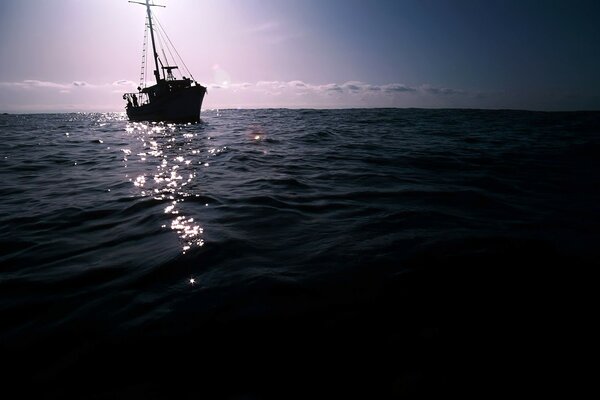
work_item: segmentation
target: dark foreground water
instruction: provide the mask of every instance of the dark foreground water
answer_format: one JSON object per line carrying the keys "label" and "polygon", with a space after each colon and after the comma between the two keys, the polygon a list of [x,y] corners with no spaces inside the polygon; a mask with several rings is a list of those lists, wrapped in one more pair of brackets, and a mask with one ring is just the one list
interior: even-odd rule
{"label": "dark foreground water", "polygon": [[[585,299],[587,275],[600,261],[600,113],[551,113],[507,111],[389,109],[385,110],[206,110],[199,125],[129,124],[121,114],[0,115],[0,340],[4,382],[47,398],[369,398],[445,395],[450,390],[462,391],[489,377],[479,366],[490,354],[467,350],[478,329],[417,328],[464,321],[474,323],[499,319],[525,323],[542,316],[574,312]],[[566,299],[567,292],[583,296]]]}

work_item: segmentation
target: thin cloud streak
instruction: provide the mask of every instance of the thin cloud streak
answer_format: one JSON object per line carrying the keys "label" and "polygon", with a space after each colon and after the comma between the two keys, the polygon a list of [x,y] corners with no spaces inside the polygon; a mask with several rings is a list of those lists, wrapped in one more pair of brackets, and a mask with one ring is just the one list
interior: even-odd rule
{"label": "thin cloud streak", "polygon": [[433,87],[429,85],[422,85],[420,89],[425,92],[430,94],[437,95],[458,95],[467,94],[467,92],[460,90],[449,88],[441,88]]}
{"label": "thin cloud streak", "polygon": [[269,33],[275,31],[279,29],[281,25],[278,21],[268,21],[266,22],[256,26],[249,29],[248,28],[248,33]]}
{"label": "thin cloud streak", "polygon": [[206,108],[344,108],[363,107],[367,108],[376,107],[469,107],[473,106],[476,93],[471,93],[465,90],[436,87],[426,84],[415,86],[399,83],[376,85],[359,81],[350,81],[342,83],[334,83],[314,84],[299,80],[289,81],[259,81],[255,83],[233,83],[226,86],[217,84],[209,86],[209,93],[205,100]]}
{"label": "thin cloud streak", "polygon": [[135,87],[136,85],[136,83],[130,80],[118,80],[112,83],[113,86],[122,87]]}
{"label": "thin cloud streak", "polygon": [[11,88],[29,89],[42,88],[60,89],[64,90],[72,87],[72,85],[45,81],[35,80],[22,80],[24,81],[12,82],[0,82],[0,87]]}
{"label": "thin cloud streak", "polygon": [[[460,89],[437,87],[427,84],[413,86],[401,83],[393,83],[378,85],[357,81],[338,83],[313,84],[301,80],[281,81],[269,81],[245,82],[221,84],[215,83],[208,85],[208,94],[205,99],[205,108],[300,108],[395,107],[462,107],[472,105],[471,100],[480,99],[485,95],[480,92],[473,93]],[[93,109],[94,103],[101,104],[104,111],[107,104],[112,104],[115,111],[123,110],[122,93],[135,90],[137,84],[130,80],[121,79],[108,83],[93,84],[85,81],[74,81],[70,83],[56,82],[29,79],[16,82],[0,82],[0,87],[5,89],[0,95],[0,105],[11,100],[18,100],[19,109],[29,109],[36,112],[36,106],[41,99],[51,104],[53,96],[61,96],[63,100],[58,100],[56,105],[63,104],[65,99],[85,110]],[[69,110],[77,106],[69,105]]]}
{"label": "thin cloud streak", "polygon": [[95,88],[102,87],[97,85],[91,84],[85,81],[74,81],[70,83],[62,83],[29,79],[15,82],[0,82],[0,87],[10,88],[27,89],[57,89],[62,91],[71,89],[76,88]]}
{"label": "thin cloud streak", "polygon": [[[394,83],[382,85],[375,85],[357,81],[351,81],[340,84],[336,83],[331,83],[316,85],[297,80],[291,81],[259,81],[254,84],[249,83],[235,84],[229,84],[227,88],[234,89],[253,90],[257,89],[262,90],[275,90],[290,89],[300,91],[327,92],[343,92],[352,94],[370,92],[381,92],[390,94],[399,93],[418,93],[434,95],[457,95],[468,94],[468,91],[456,89],[436,87],[426,84],[417,87],[413,87],[405,84],[398,83]],[[213,88],[226,88],[221,85],[212,85]]]}
{"label": "thin cloud streak", "polygon": [[290,31],[289,26],[280,22],[281,21],[269,21],[253,27],[246,31],[248,34],[253,35],[272,45],[278,45],[293,40],[303,38],[305,34],[301,31]]}

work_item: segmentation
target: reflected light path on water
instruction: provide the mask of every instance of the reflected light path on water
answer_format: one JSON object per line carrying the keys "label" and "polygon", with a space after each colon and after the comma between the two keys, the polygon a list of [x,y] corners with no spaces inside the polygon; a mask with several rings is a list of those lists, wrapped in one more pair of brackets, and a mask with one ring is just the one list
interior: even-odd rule
{"label": "reflected light path on water", "polygon": [[162,228],[170,229],[177,233],[182,243],[183,254],[194,247],[204,246],[203,230],[196,216],[185,213],[182,204],[192,196],[201,197],[190,187],[202,168],[206,168],[210,165],[206,160],[216,149],[206,148],[201,126],[193,125],[129,122],[126,128],[126,134],[138,141],[129,141],[130,147],[122,149],[125,166],[128,170],[126,177],[138,191],[139,196],[152,198],[164,204],[163,212],[171,217],[170,223],[163,224]]}

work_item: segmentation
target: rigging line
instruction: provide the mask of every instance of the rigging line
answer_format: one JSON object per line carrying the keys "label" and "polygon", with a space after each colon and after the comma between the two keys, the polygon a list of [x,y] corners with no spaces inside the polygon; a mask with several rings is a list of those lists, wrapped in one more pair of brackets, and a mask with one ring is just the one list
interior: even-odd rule
{"label": "rigging line", "polygon": [[170,64],[169,59],[166,55],[164,48],[166,47],[169,52],[175,64],[177,60],[173,56],[168,45],[166,43],[164,36],[165,36],[165,32],[160,28],[163,28],[158,25],[157,24],[156,29],[157,37],[159,38],[161,50],[165,59],[166,65],[169,66]]}
{"label": "rigging line", "polygon": [[[176,66],[177,62],[176,58],[175,58],[170,50],[169,46],[165,46],[173,62],[173,64],[172,66]],[[168,59],[164,51],[164,48],[162,48],[163,53],[166,59],[168,60]],[[167,64],[169,66],[171,66],[170,61],[169,63],[168,61]],[[164,41],[164,37],[162,40]],[[173,71],[170,72],[173,73]],[[162,33],[161,34],[162,36]]]}
{"label": "rigging line", "polygon": [[[163,67],[167,67],[171,66],[171,65],[170,61],[165,52],[165,47],[167,46],[162,46],[162,41],[163,43],[164,39],[159,32],[159,37],[161,37],[161,51],[165,61],[165,65],[163,65]],[[166,69],[164,70],[165,78],[166,79],[168,79],[169,75],[168,74],[169,71]],[[172,69],[171,71],[170,70],[171,74],[173,73]],[[173,60],[174,62],[176,61],[174,60]]]}
{"label": "rigging line", "polygon": [[[158,58],[161,65],[162,68],[166,65],[162,62],[164,61],[168,67],[168,60],[164,52],[163,48],[164,48],[161,37],[160,31],[157,30],[156,33],[155,38],[158,42],[158,46],[161,50],[164,56],[165,60],[161,60],[160,57]],[[162,70],[163,74],[163,79],[167,79],[165,74],[164,69]],[[160,75],[160,70],[159,73]]]}
{"label": "rigging line", "polygon": [[[176,58],[171,51],[172,43],[171,46],[165,46],[171,57],[174,63],[177,64],[177,60]],[[160,24],[158,26],[158,31],[160,35],[163,35],[168,38],[166,33]],[[164,55],[164,48],[162,48],[163,53]],[[181,72],[180,74],[178,70],[179,75],[181,75]],[[167,58],[166,56],[165,54],[165,58]],[[167,64],[169,64],[168,61]]]}
{"label": "rigging line", "polygon": [[145,87],[146,78],[147,56],[147,47],[148,27],[147,18],[146,16],[146,21],[144,35],[143,49],[142,56],[142,62],[140,80],[139,86],[141,87],[143,84]]}
{"label": "rigging line", "polygon": [[159,20],[157,18],[156,21],[158,25],[163,31],[168,41],[173,48],[179,59],[182,63],[186,71],[190,76],[191,79],[195,81],[195,80],[192,75],[191,72],[185,63],[183,59],[179,54],[176,48],[171,41],[169,37],[164,30]]}
{"label": "rigging line", "polygon": [[147,16],[146,18],[146,22],[145,33],[146,31],[145,38],[145,69],[143,85],[144,88],[147,87],[147,73],[146,73],[148,62],[148,53],[147,49],[148,43],[148,38],[149,22]]}
{"label": "rigging line", "polygon": [[161,51],[165,60],[166,65],[167,67],[171,65],[170,64],[168,57],[167,57],[165,52],[164,51],[164,47],[161,47]]}

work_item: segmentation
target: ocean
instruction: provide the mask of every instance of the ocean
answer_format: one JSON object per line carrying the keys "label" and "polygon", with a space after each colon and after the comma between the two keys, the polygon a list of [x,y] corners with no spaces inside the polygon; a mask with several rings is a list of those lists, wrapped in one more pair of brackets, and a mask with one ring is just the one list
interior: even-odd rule
{"label": "ocean", "polygon": [[[465,367],[453,362],[481,332],[471,326],[487,321],[529,322],[538,317],[571,312],[576,301],[563,299],[568,291],[584,296],[588,272],[600,265],[600,112],[539,112],[500,110],[353,109],[343,110],[204,110],[199,124],[130,123],[123,113],[0,115],[0,343],[6,384],[50,398],[225,398],[229,399],[292,398],[406,398],[438,395],[473,385],[473,377],[487,379],[476,363]],[[470,328],[455,327],[465,321]]]}

